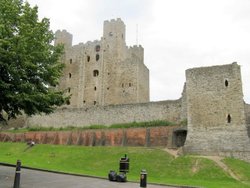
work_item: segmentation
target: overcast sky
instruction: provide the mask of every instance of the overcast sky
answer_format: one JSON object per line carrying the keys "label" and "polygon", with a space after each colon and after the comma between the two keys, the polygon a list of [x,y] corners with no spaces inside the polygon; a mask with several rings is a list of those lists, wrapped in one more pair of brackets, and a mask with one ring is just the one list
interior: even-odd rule
{"label": "overcast sky", "polygon": [[[180,98],[185,80],[185,70],[189,68],[214,65],[229,64],[236,61],[241,67],[244,98],[247,103],[250,103],[250,4],[250,0],[27,0],[32,5],[38,5],[40,18],[45,17],[50,19],[52,30],[65,29],[73,35],[73,43],[76,44],[89,41],[100,40],[103,30],[103,21],[115,18],[121,18],[124,22],[126,26],[126,41],[128,46],[136,44],[138,38],[138,43],[144,47],[144,62],[150,71],[150,97],[151,101],[167,100]],[[138,33],[136,30],[136,25],[138,25]]]}

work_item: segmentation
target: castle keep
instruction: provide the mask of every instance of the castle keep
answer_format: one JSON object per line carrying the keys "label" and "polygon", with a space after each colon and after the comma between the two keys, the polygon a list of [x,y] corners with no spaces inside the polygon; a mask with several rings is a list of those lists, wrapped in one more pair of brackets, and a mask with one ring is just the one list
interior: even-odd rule
{"label": "castle keep", "polygon": [[58,30],[55,34],[55,45],[60,44],[64,44],[65,48],[65,54],[61,61],[65,64],[65,67],[63,77],[61,78],[59,88],[65,90],[71,95],[70,102],[67,107],[73,107],[78,108],[92,106],[102,106],[114,104],[123,104],[149,102],[149,71],[144,62],[144,50],[142,46],[127,47],[125,42],[126,36],[125,25],[122,20],[118,18],[117,20],[105,21],[103,29],[103,36],[101,40],[97,40],[92,42],[82,43],[72,46],[72,35],[65,30],[61,31]]}

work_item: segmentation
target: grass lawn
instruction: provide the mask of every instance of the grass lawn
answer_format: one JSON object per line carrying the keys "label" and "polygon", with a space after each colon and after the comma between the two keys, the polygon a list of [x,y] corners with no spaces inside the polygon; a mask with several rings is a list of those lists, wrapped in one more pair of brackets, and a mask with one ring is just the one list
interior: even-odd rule
{"label": "grass lawn", "polygon": [[244,161],[234,159],[230,158],[224,159],[224,163],[231,168],[234,173],[241,177],[241,181],[248,183],[250,182],[250,163],[248,163]]}
{"label": "grass lawn", "polygon": [[[73,146],[51,145],[36,145],[32,148],[24,152],[24,149],[27,147],[25,143],[0,143],[0,162],[15,164],[17,159],[22,160],[22,165],[32,167],[80,174],[97,176],[106,178],[108,173],[111,169],[118,171],[120,158],[127,154],[130,159],[130,171],[128,175],[128,181],[139,181],[140,169],[146,169],[148,173],[148,183],[178,184],[179,185],[189,185],[212,188],[239,188],[250,187],[240,182],[233,179],[213,162],[207,159],[188,156],[179,157],[175,159],[164,151],[158,148],[130,147],[93,147]],[[250,179],[250,164],[237,160],[226,159],[243,179],[244,181],[249,183]]]}

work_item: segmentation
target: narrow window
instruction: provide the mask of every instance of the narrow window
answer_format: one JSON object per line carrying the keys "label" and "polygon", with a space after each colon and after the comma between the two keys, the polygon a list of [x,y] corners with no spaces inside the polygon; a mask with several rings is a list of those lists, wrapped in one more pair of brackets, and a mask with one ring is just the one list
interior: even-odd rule
{"label": "narrow window", "polygon": [[87,62],[91,61],[90,60],[90,56],[88,54],[87,58]]}
{"label": "narrow window", "polygon": [[95,85],[94,89],[96,92],[97,89]]}
{"label": "narrow window", "polygon": [[70,59],[70,64],[72,64],[72,59]]}
{"label": "narrow window", "polygon": [[100,57],[99,54],[96,54],[96,61],[98,61]]}
{"label": "narrow window", "polygon": [[122,83],[122,88],[124,88],[124,83]]}
{"label": "narrow window", "polygon": [[100,51],[100,45],[96,45],[95,47],[95,51],[98,52]]}
{"label": "narrow window", "polygon": [[94,101],[94,105],[96,105],[96,101]]}
{"label": "narrow window", "polygon": [[70,74],[72,73],[69,73],[69,77],[70,79],[72,75]]}
{"label": "narrow window", "polygon": [[98,70],[94,70],[93,72],[93,76],[96,77],[99,75],[99,71]]}
{"label": "narrow window", "polygon": [[71,88],[68,88],[68,93],[72,92],[71,91]]}
{"label": "narrow window", "polygon": [[231,123],[231,116],[232,115],[228,114],[227,119],[227,123]]}
{"label": "narrow window", "polygon": [[70,100],[67,100],[66,103],[68,105],[70,105]]}
{"label": "narrow window", "polygon": [[228,80],[225,80],[225,85],[227,88],[229,84]]}
{"label": "narrow window", "polygon": [[86,102],[84,99],[83,103],[85,104]]}
{"label": "narrow window", "polygon": [[122,33],[122,37],[123,39],[123,35]]}
{"label": "narrow window", "polygon": [[129,87],[133,86],[131,85],[133,84],[129,83]]}
{"label": "narrow window", "polygon": [[106,89],[109,90],[109,87]]}

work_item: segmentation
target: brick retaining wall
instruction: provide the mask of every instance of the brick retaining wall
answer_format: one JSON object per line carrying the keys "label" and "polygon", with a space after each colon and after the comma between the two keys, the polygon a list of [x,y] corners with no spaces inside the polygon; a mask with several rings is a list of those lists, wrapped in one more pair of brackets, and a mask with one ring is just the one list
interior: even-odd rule
{"label": "brick retaining wall", "polygon": [[95,146],[155,146],[172,147],[172,137],[173,131],[180,126],[167,126],[165,127],[139,128],[119,129],[112,129],[104,130],[106,129],[96,130],[72,131],[62,131],[38,132],[16,133],[0,133],[0,142],[26,142],[32,140],[39,144],[49,144],[72,145]]}

